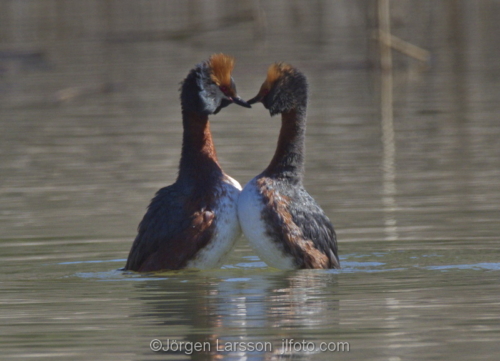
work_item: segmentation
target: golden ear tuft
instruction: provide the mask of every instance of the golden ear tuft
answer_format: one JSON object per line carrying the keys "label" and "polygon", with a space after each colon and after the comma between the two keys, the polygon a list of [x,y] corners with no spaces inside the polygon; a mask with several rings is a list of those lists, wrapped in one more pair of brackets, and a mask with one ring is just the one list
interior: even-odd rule
{"label": "golden ear tuft", "polygon": [[220,53],[222,54],[215,54],[211,56],[208,62],[209,66],[211,69],[211,79],[219,86],[223,85],[229,87],[231,83],[231,73],[234,67],[234,58],[230,56]]}
{"label": "golden ear tuft", "polygon": [[286,73],[291,71],[294,68],[288,64],[280,62],[281,63],[275,63],[271,65],[268,69],[267,77],[265,82],[271,86],[274,84],[275,80],[276,81]]}

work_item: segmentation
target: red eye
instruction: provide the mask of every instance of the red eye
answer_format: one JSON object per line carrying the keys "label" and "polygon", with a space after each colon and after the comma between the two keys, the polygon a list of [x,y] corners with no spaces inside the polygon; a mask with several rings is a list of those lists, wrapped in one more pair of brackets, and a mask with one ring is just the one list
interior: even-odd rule
{"label": "red eye", "polygon": [[226,86],[220,86],[220,90],[225,94],[227,93],[228,89]]}

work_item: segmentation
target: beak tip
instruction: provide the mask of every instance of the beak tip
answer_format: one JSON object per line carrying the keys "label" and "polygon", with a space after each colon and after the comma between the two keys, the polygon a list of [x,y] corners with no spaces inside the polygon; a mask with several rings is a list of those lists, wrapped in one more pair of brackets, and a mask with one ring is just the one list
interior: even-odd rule
{"label": "beak tip", "polygon": [[247,108],[251,108],[251,106],[250,104],[239,97],[233,97],[232,99],[234,103]]}
{"label": "beak tip", "polygon": [[247,101],[248,104],[254,104],[261,101],[262,100],[257,94],[257,96]]}

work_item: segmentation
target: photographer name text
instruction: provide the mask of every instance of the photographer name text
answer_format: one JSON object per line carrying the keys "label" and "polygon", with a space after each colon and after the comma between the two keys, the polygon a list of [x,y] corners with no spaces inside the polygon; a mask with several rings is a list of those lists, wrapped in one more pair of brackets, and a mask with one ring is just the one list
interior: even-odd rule
{"label": "photographer name text", "polygon": [[[221,341],[217,339],[213,342],[201,342],[181,341],[168,339],[164,341],[157,339],[153,339],[150,343],[150,349],[155,352],[166,352],[183,353],[187,355],[191,355],[195,352],[211,352],[212,350],[218,352],[273,352],[273,343],[266,341],[255,342],[249,341]],[[297,340],[291,339],[282,339],[280,347],[280,354],[286,354],[300,352],[350,352],[350,347],[349,342],[315,342],[304,340]]]}

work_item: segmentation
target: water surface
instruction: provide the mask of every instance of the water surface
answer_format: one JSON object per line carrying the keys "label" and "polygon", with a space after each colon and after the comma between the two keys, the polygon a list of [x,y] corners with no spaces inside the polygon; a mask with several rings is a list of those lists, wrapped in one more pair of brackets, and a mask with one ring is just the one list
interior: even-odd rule
{"label": "water surface", "polygon": [[[329,1],[262,4],[261,12],[254,13],[253,3],[216,1],[202,13],[175,3],[120,2],[124,7],[70,4],[61,9],[51,2],[4,2],[0,6],[10,21],[0,21],[0,319],[2,359],[98,360],[222,360],[497,360],[500,355],[500,249],[499,244],[500,220],[500,110],[499,25],[500,8],[496,2],[402,1],[392,5],[394,34],[431,51],[432,59],[426,67],[394,51],[394,119],[391,139],[381,124],[377,44],[371,41],[374,20],[371,2]],[[305,185],[332,220],[338,233],[342,270],[282,272],[265,266],[242,238],[221,270],[172,272],[140,275],[122,271],[138,223],[156,189],[175,181],[182,132],[178,96],[179,83],[194,64],[221,50],[237,57],[234,78],[243,99],[255,96],[270,62],[285,59],[305,72],[310,84]],[[219,160],[229,174],[244,184],[265,167],[274,152],[280,122],[258,105],[250,110],[232,106],[211,119]],[[165,344],[170,340],[211,345],[205,352],[152,352],[149,344],[156,338]],[[289,341],[332,344],[350,348],[333,352],[291,351],[282,345]],[[215,350],[227,342],[272,344],[266,351]],[[224,9],[224,17],[213,9]]]}

